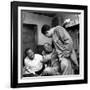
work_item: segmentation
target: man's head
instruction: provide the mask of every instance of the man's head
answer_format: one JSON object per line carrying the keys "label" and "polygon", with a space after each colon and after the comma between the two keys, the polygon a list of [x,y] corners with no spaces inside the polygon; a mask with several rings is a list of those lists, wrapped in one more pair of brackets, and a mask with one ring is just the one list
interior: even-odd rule
{"label": "man's head", "polygon": [[29,60],[33,60],[35,55],[33,51],[31,49],[27,49],[26,51],[26,55],[31,59]]}
{"label": "man's head", "polygon": [[46,37],[51,37],[52,35],[52,33],[50,29],[52,28],[50,26],[45,24],[45,25],[42,26],[41,31]]}
{"label": "man's head", "polygon": [[45,43],[44,46],[45,51],[49,53],[52,52],[53,49],[50,43]]}

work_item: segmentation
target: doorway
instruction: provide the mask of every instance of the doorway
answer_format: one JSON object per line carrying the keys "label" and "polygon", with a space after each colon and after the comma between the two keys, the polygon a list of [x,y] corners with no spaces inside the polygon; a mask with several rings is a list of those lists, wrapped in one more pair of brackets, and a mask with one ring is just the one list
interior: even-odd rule
{"label": "doorway", "polygon": [[21,48],[22,52],[21,50],[23,58],[25,57],[25,51],[27,48],[31,48],[35,53],[35,51],[37,44],[37,39],[36,41],[37,37],[37,25],[31,24],[23,24],[22,27],[22,32],[21,39],[22,37],[21,44]]}

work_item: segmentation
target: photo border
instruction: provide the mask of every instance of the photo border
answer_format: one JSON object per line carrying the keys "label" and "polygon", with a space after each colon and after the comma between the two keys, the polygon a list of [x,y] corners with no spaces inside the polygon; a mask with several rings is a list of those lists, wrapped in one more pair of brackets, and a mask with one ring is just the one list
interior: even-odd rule
{"label": "photo border", "polygon": [[[27,87],[40,86],[44,86],[59,85],[63,85],[72,84],[76,84],[87,83],[88,78],[87,67],[88,67],[87,64],[87,23],[88,25],[87,20],[87,6],[77,5],[72,5],[60,4],[56,4],[42,3],[26,2],[20,2],[15,1],[11,2],[11,86],[12,88],[21,87]],[[76,80],[60,81],[56,81],[42,82],[26,83],[18,83],[18,8],[19,6],[28,7],[34,7],[49,8],[54,8],[58,9],[56,8],[65,9],[72,9],[76,10],[74,9],[83,10],[84,12],[84,79],[82,80]]]}

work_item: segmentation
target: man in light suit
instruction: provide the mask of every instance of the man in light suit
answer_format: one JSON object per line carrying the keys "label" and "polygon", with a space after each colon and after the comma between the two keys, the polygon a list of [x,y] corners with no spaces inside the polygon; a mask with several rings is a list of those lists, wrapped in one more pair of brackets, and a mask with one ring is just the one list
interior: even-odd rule
{"label": "man in light suit", "polygon": [[53,49],[51,44],[49,43],[45,43],[44,45],[44,49],[42,53],[43,57],[43,62],[45,65],[46,66],[43,72],[43,75],[60,75],[59,69],[60,65],[59,67],[59,62],[56,51],[54,50],[56,49]]}
{"label": "man in light suit", "polygon": [[78,66],[77,58],[73,47],[73,42],[71,37],[67,31],[62,27],[61,26],[57,26],[52,28],[48,25],[43,25],[41,31],[46,37],[51,38],[52,38],[52,42],[55,49],[58,55],[58,59],[59,57],[60,64],[62,75],[65,75],[74,74],[74,71],[72,67],[72,63],[71,62],[73,62],[73,65],[74,63],[75,67],[79,67]]}

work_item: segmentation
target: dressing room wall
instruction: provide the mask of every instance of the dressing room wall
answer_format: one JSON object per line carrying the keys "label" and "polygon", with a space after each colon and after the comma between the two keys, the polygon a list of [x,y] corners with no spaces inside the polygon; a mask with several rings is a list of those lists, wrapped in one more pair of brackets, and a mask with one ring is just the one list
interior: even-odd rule
{"label": "dressing room wall", "polygon": [[52,40],[46,37],[41,33],[41,29],[44,24],[52,25],[51,24],[51,22],[52,18],[47,16],[41,15],[36,14],[27,12],[23,11],[25,12],[22,12],[23,16],[23,23],[28,24],[33,24],[37,25],[37,31],[38,35],[37,33],[38,40],[37,44],[39,45],[43,45],[45,42],[49,42]]}

